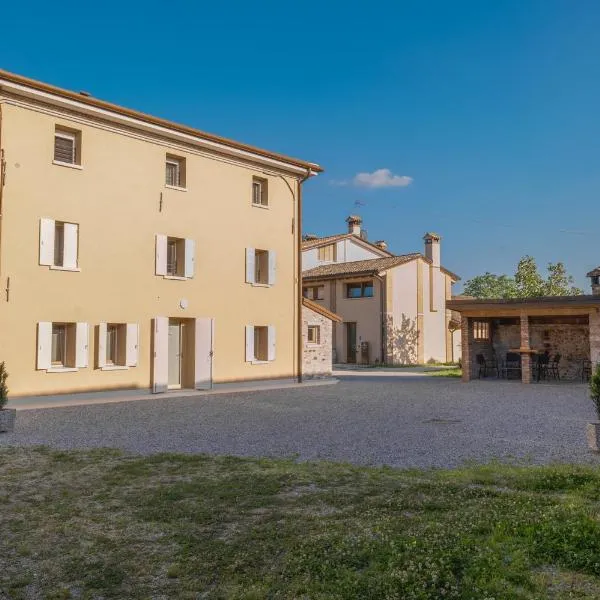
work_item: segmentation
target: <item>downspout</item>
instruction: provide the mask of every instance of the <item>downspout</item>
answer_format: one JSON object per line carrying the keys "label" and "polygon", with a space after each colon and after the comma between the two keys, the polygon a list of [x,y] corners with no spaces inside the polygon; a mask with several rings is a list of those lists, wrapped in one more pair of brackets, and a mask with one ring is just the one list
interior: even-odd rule
{"label": "downspout", "polygon": [[297,208],[297,220],[295,233],[297,240],[297,268],[298,270],[297,293],[297,371],[298,383],[302,383],[303,378],[302,374],[303,360],[302,318],[302,300],[303,296],[302,289],[302,184],[315,174],[309,167],[305,176],[298,181]]}
{"label": "downspout", "polygon": [[2,146],[2,105],[0,102],[0,276],[2,273],[2,261],[3,229],[3,191],[5,183],[6,173],[6,163],[4,153]]}
{"label": "downspout", "polygon": [[387,340],[387,332],[386,313],[385,308],[386,304],[387,288],[386,281],[379,274],[375,274],[375,277],[380,281],[381,289],[380,297],[381,341],[381,346],[380,350],[381,354],[381,360],[382,364],[385,364],[386,352],[385,352]]}

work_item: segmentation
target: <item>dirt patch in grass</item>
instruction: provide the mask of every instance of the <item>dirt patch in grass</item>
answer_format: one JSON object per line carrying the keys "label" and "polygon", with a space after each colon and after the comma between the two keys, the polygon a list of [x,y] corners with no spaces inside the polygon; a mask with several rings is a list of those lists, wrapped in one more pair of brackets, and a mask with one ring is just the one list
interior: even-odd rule
{"label": "dirt patch in grass", "polygon": [[492,599],[600,598],[600,469],[583,467],[512,467],[493,465],[449,471],[399,471],[388,468],[362,468],[340,464],[179,455],[128,456],[112,451],[60,452],[41,448],[0,450],[0,598],[29,599],[95,598],[334,599]]}

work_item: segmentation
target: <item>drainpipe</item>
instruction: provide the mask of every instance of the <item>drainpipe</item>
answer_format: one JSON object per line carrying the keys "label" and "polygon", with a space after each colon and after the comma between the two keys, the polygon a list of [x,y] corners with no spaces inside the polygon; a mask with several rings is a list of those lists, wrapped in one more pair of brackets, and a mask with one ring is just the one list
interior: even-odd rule
{"label": "drainpipe", "polygon": [[378,274],[374,275],[380,282],[381,287],[380,300],[381,340],[381,363],[384,364],[384,359],[386,355],[387,332],[386,313],[385,308],[386,304],[387,288],[385,279]]}
{"label": "drainpipe", "polygon": [[301,383],[303,379],[302,369],[303,365],[303,350],[302,327],[302,300],[303,296],[302,289],[302,184],[308,180],[311,176],[316,175],[309,167],[306,174],[302,179],[298,181],[297,208],[297,226],[295,230],[297,241],[297,267],[298,271],[297,294],[297,365],[298,383]]}

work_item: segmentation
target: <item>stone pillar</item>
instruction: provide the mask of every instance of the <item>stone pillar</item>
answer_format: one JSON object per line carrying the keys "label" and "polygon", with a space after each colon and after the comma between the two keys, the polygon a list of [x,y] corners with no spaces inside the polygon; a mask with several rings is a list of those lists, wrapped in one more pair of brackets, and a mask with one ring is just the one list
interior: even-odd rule
{"label": "stone pillar", "polygon": [[472,346],[473,342],[472,327],[472,320],[468,317],[461,315],[461,339],[462,361],[462,382],[468,382],[471,380],[472,372],[472,362],[473,350]]}
{"label": "stone pillar", "polygon": [[589,315],[589,330],[590,352],[590,359],[594,369],[596,364],[600,364],[600,313],[597,309]]}
{"label": "stone pillar", "polygon": [[[521,314],[520,319],[520,349],[530,349],[529,332],[529,318],[527,314]],[[527,353],[521,353],[522,383],[527,384],[531,384],[531,354]]]}

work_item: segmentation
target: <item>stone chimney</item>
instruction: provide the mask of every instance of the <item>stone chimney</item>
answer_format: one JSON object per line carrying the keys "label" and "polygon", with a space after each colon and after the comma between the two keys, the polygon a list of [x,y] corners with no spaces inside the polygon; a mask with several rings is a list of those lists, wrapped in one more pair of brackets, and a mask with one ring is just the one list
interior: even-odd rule
{"label": "stone chimney", "polygon": [[360,236],[361,232],[362,218],[357,215],[350,215],[346,220],[348,227],[348,232],[353,235]]}
{"label": "stone chimney", "polygon": [[441,267],[440,246],[441,237],[437,234],[429,232],[424,235],[425,249],[425,256],[432,261],[432,265],[435,267]]}
{"label": "stone chimney", "polygon": [[383,250],[387,250],[387,243],[383,240],[379,240],[374,242],[374,245],[382,249]]}
{"label": "stone chimney", "polygon": [[597,268],[589,272],[587,275],[591,280],[592,295],[600,295],[600,267]]}

